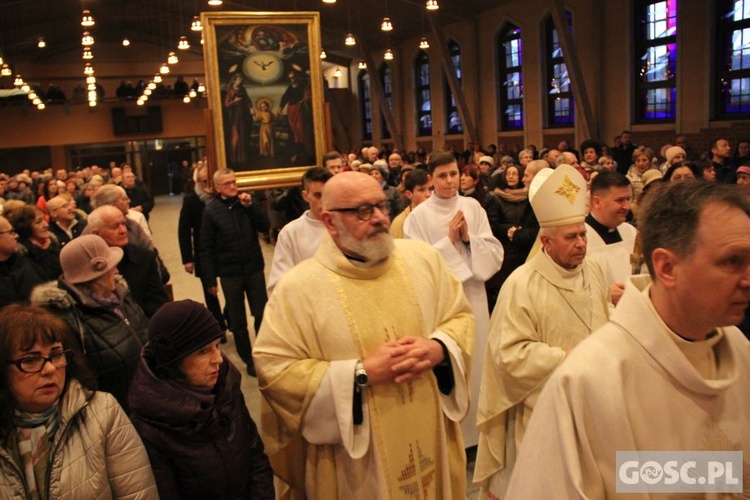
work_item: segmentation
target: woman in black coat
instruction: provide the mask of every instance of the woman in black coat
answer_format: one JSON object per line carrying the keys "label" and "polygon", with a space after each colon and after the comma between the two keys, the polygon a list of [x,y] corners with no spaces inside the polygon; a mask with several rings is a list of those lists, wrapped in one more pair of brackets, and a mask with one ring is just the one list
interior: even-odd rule
{"label": "woman in black coat", "polygon": [[241,374],[220,352],[220,339],[223,333],[215,319],[201,304],[188,300],[166,303],[152,318],[149,327],[149,343],[144,347],[139,367],[131,387],[129,401],[132,412],[131,418],[147,449],[161,499],[197,498],[274,499],[273,474],[256,427],[248,412],[240,386]]}

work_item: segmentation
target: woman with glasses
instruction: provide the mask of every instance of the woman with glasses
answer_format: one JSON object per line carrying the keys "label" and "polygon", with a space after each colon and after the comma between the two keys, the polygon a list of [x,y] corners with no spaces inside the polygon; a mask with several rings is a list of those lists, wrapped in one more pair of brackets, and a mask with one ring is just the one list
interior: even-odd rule
{"label": "woman with glasses", "polygon": [[61,319],[41,308],[16,304],[0,309],[0,496],[5,498],[50,499],[95,498],[158,498],[154,479],[144,446],[122,409],[111,395],[93,390],[80,353],[73,353],[69,326]]}

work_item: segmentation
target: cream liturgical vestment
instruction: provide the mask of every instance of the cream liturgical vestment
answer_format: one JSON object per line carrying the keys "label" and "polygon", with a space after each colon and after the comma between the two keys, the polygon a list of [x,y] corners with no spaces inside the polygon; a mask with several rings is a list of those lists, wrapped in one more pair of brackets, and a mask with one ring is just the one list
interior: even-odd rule
{"label": "cream liturgical vestment", "polygon": [[587,234],[587,258],[596,261],[604,272],[605,278],[610,285],[616,283],[624,284],[632,273],[631,256],[634,250],[636,239],[638,232],[636,228],[628,223],[623,223],[616,227],[623,241],[607,244],[592,227],[586,224]]}
{"label": "cream liturgical vestment", "polygon": [[[660,318],[649,297],[650,279],[646,275],[631,277],[610,322],[579,345],[546,384],[527,432],[508,491],[508,499],[553,498],[616,498],[616,452],[624,451],[743,451],[744,499],[750,494],[750,363],[750,344],[736,327],[719,328],[714,336],[705,341],[688,343],[676,336]],[[647,494],[628,494],[626,498],[641,499],[650,498]],[[701,350],[710,355],[701,362],[695,355]],[[699,498],[718,498],[722,495],[700,495]]]}
{"label": "cream liturgical vestment", "polygon": [[[545,252],[541,251],[533,259],[516,270],[503,285],[492,318],[488,347],[484,363],[478,414],[478,424],[480,435],[474,478],[492,498],[503,498],[512,469],[516,451],[520,445],[539,394],[547,378],[565,359],[566,353],[607,321],[609,311],[607,302],[608,286],[598,265],[585,259],[577,269],[569,271],[557,266]],[[542,481],[544,475],[541,469],[537,473]]]}
{"label": "cream liturgical vestment", "polygon": [[[465,498],[466,464],[459,423],[468,410],[468,374],[474,334],[473,316],[458,281],[436,252],[423,242],[396,240],[396,249],[386,261],[367,267],[347,259],[326,232],[316,255],[300,264],[283,276],[269,302],[253,353],[263,396],[261,433],[276,476],[292,489],[284,495],[288,498],[327,499],[380,499],[385,498],[434,499]],[[418,336],[440,339],[449,351],[455,386],[448,395],[441,394],[432,371],[409,383],[372,385],[362,390],[362,424],[355,424],[353,414],[355,364],[386,342],[407,336]]]}
{"label": "cream liturgical vestment", "polygon": [[320,245],[321,240],[326,231],[323,222],[312,218],[308,209],[303,215],[287,224],[279,233],[275,248],[267,286],[267,291],[269,296],[282,276],[300,262],[313,256]]}
{"label": "cream liturgical vestment", "polygon": [[[501,268],[504,254],[503,245],[493,236],[485,211],[475,199],[456,195],[446,200],[433,195],[414,209],[405,221],[404,232],[406,237],[428,242],[438,251],[462,283],[467,298],[474,312],[476,323],[476,338],[472,359],[474,360],[470,378],[471,396],[471,406],[468,416],[462,423],[462,433],[467,447],[477,445],[478,433],[476,426],[476,406],[479,394],[480,381],[489,325],[489,311],[485,286],[485,282]],[[452,243],[448,236],[449,222],[458,210],[462,210],[467,223],[470,240],[468,245],[460,241]]]}

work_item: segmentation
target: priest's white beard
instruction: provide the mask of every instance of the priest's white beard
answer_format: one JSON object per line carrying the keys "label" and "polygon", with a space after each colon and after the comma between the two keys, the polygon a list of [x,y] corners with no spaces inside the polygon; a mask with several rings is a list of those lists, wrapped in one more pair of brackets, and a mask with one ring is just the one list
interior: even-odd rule
{"label": "priest's white beard", "polygon": [[356,239],[347,229],[346,226],[338,221],[334,221],[334,225],[339,233],[338,243],[344,252],[362,258],[369,263],[375,263],[387,259],[395,247],[393,240],[386,225],[382,224],[372,227],[363,240]]}

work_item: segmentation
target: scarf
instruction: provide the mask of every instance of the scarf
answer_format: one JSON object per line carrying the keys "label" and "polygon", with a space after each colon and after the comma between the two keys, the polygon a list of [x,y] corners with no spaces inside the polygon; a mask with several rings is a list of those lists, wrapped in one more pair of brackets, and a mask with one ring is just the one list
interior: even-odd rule
{"label": "scarf", "polygon": [[16,441],[15,446],[18,454],[16,458],[23,469],[27,490],[31,499],[36,500],[46,500],[48,491],[48,470],[50,465],[51,451],[50,445],[59,426],[58,404],[54,405],[43,413],[32,413],[14,410],[14,423],[16,430],[14,437]]}
{"label": "scarf", "polygon": [[514,189],[510,188],[504,189],[497,189],[492,193],[507,201],[513,203],[517,203],[525,201],[528,199],[528,191],[524,188],[518,188]]}

